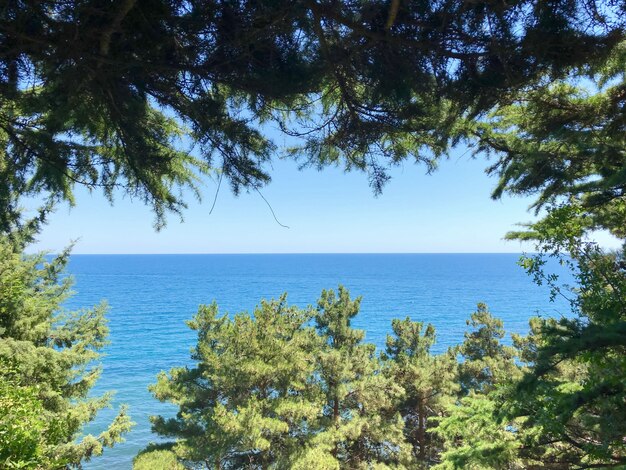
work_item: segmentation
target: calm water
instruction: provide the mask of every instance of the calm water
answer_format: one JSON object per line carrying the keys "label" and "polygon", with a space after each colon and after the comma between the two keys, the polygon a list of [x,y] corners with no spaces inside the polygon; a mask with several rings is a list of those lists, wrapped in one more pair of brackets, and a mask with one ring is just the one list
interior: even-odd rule
{"label": "calm water", "polygon": [[[171,405],[157,403],[146,390],[159,371],[189,363],[189,350],[195,342],[194,334],[183,323],[195,313],[199,304],[216,300],[223,311],[234,312],[253,309],[260,299],[277,297],[285,291],[289,293],[289,302],[303,307],[315,303],[322,288],[334,288],[341,283],[348,287],[353,296],[363,295],[361,312],[353,326],[367,330],[366,340],[382,346],[393,318],[409,316],[413,319],[433,323],[437,329],[439,351],[462,339],[466,320],[479,301],[487,303],[493,313],[502,318],[508,331],[526,332],[528,318],[538,313],[556,316],[568,313],[564,303],[550,303],[545,289],[536,287],[516,263],[520,256],[512,254],[450,254],[334,255],[74,255],[68,270],[74,275],[76,295],[66,304],[71,308],[91,306],[104,299],[109,303],[110,344],[103,360],[104,371],[95,393],[116,389],[115,404],[127,403],[136,425],[124,444],[106,450],[103,456],[86,465],[88,469],[131,469],[133,456],[148,443],[157,439],[150,431],[148,417],[153,414],[171,414],[174,409]],[[114,415],[114,410],[104,410],[88,431],[96,434]]]}

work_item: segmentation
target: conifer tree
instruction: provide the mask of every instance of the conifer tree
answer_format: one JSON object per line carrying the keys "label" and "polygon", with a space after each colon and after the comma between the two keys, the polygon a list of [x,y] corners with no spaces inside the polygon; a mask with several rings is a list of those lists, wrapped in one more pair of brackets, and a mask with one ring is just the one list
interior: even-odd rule
{"label": "conifer tree", "polygon": [[[571,315],[558,319],[535,320],[529,337],[517,342],[523,353],[522,358],[530,363],[524,378],[507,400],[508,416],[525,418],[524,427],[535,430],[532,441],[525,442],[526,452],[538,454],[555,465],[585,468],[592,467],[619,468],[626,465],[626,444],[622,438],[626,433],[626,381],[626,338],[626,251],[624,247],[614,252],[605,252],[595,244],[584,239],[583,235],[588,227],[580,217],[570,217],[565,224],[561,217],[576,208],[570,205],[556,210],[531,228],[538,242],[539,254],[525,259],[524,266],[537,282],[546,283],[555,295],[563,296],[569,299],[572,310]],[[573,287],[560,284],[559,277],[546,271],[546,257],[552,257],[571,268],[577,284]]]}
{"label": "conifer tree", "polygon": [[46,458],[46,442],[54,439],[51,435],[58,423],[53,420],[46,420],[42,403],[38,398],[38,388],[34,386],[21,386],[11,376],[10,371],[3,367],[1,371],[0,392],[0,463],[3,468],[41,468],[48,464],[50,460]]}
{"label": "conifer tree", "polygon": [[514,380],[519,374],[519,369],[515,362],[515,349],[504,345],[501,341],[506,334],[501,320],[492,316],[485,304],[479,302],[476,312],[472,313],[470,319],[466,322],[473,330],[464,334],[465,339],[459,348],[462,359],[459,369],[459,382],[463,394],[473,391],[486,394],[500,384]]}
{"label": "conifer tree", "polygon": [[413,447],[414,458],[420,466],[426,468],[437,460],[441,447],[436,435],[430,432],[431,417],[441,417],[447,407],[453,403],[458,392],[458,367],[456,355],[452,349],[441,355],[432,355],[431,348],[435,342],[435,329],[430,323],[424,328],[423,322],[413,322],[408,317],[404,320],[392,320],[393,336],[387,335],[386,351],[383,357],[385,361],[385,373],[404,390],[396,405],[405,422],[405,435],[407,440]]}
{"label": "conifer tree", "polygon": [[[358,313],[359,299],[351,301],[347,290],[340,286],[338,297],[331,291],[324,291],[318,305],[318,313],[287,306],[285,295],[278,301],[262,302],[252,315],[241,313],[232,317],[220,316],[216,304],[201,307],[190,326],[198,332],[198,344],[191,357],[198,362],[194,367],[172,369],[169,374],[162,373],[151,390],[158,399],[178,404],[180,410],[175,418],[153,417],[153,428],[159,434],[177,439],[164,447],[149,449],[137,458],[136,466],[153,461],[168,461],[175,454],[177,461],[216,469],[247,468],[337,469],[342,468],[404,468],[412,462],[409,447],[404,440],[402,419],[394,407],[394,401],[401,393],[401,388],[381,372],[374,345],[362,343],[364,332],[350,328],[350,320]],[[307,325],[314,318],[316,329]]]}
{"label": "conifer tree", "polygon": [[166,446],[149,446],[148,448],[138,454],[133,461],[133,470],[185,470],[185,466],[181,463],[174,452],[169,449],[162,448]]}
{"label": "conifer tree", "polygon": [[61,305],[71,293],[71,279],[64,274],[69,251],[51,259],[42,255],[22,255],[25,244],[22,236],[14,232],[12,238],[0,235],[0,379],[3,383],[0,392],[0,407],[4,408],[0,422],[0,447],[1,465],[10,468],[21,465],[27,468],[56,468],[79,467],[82,462],[102,453],[103,449],[121,441],[124,434],[129,431],[132,424],[123,407],[110,425],[97,436],[80,436],[83,426],[94,419],[98,410],[109,405],[112,396],[88,397],[89,392],[100,375],[100,369],[96,362],[106,341],[108,331],[104,315],[106,308],[104,303],[89,310],[66,311]]}
{"label": "conifer tree", "polygon": [[545,468],[539,460],[521,459],[519,453],[524,437],[520,432],[516,422],[501,420],[500,409],[503,402],[502,397],[498,392],[493,390],[487,394],[480,394],[472,391],[455,405],[448,408],[445,417],[437,420],[433,432],[443,441],[442,450],[439,456],[440,463],[431,468],[438,470],[517,470],[537,468]]}
{"label": "conifer tree", "polygon": [[465,333],[463,342],[455,349],[461,355],[461,361],[457,366],[458,370],[459,400],[449,403],[441,415],[433,418],[431,433],[439,439],[442,444],[435,468],[443,470],[462,469],[478,470],[483,469],[519,469],[526,468],[530,461],[521,462],[518,452],[522,445],[522,437],[517,429],[515,420],[506,420],[499,415],[506,396],[506,391],[515,388],[522,374],[521,368],[516,362],[518,352],[515,348],[501,344],[505,334],[502,321],[491,314],[485,304],[479,303],[477,309],[466,323],[472,330]]}
{"label": "conifer tree", "polygon": [[374,344],[363,343],[364,331],[351,328],[351,321],[359,312],[361,297],[351,300],[347,289],[340,285],[336,294],[333,290],[324,290],[318,302],[318,312],[315,319],[317,329],[325,344],[319,355],[319,384],[324,397],[324,405],[319,423],[320,431],[312,440],[312,445],[318,448],[313,454],[303,455],[302,460],[312,466],[320,448],[326,451],[324,461],[333,462],[333,468],[357,469],[362,468],[398,468],[410,464],[410,454],[403,435],[403,421],[393,404],[403,391],[391,378],[382,374]]}
{"label": "conifer tree", "polygon": [[[161,373],[156,384],[149,388],[160,401],[171,401],[179,406],[179,413],[173,418],[153,417],[153,430],[161,435],[176,438],[172,448],[179,460],[203,464],[212,469],[245,468],[289,468],[291,460],[308,439],[309,422],[315,422],[321,406],[321,398],[312,380],[316,366],[315,357],[320,343],[313,329],[305,325],[312,317],[312,311],[287,306],[284,295],[278,301],[263,301],[252,314],[237,313],[232,319],[219,313],[217,305],[201,306],[189,326],[198,332],[198,343],[191,356],[197,362],[195,366],[174,368],[168,374]],[[153,458],[146,454],[141,460]]]}
{"label": "conifer tree", "polygon": [[[549,285],[552,297],[561,296],[568,300],[572,309],[571,313],[558,319],[536,318],[530,320],[530,333],[526,336],[514,335],[513,340],[520,362],[520,370],[509,383],[498,381],[484,393],[473,391],[458,406],[450,408],[449,416],[439,421],[435,431],[445,442],[440,469],[465,468],[573,468],[621,468],[626,464],[625,427],[625,383],[624,340],[626,276],[624,269],[624,249],[608,253],[583,238],[590,226],[584,207],[570,203],[551,210],[545,218],[520,235],[537,240],[538,254],[523,259],[522,264],[537,283]],[[576,281],[575,286],[561,285],[558,276],[547,271],[546,263],[551,257],[570,269]]]}
{"label": "conifer tree", "polygon": [[[0,8],[0,141],[2,189],[72,201],[75,183],[102,190],[110,198],[118,188],[154,206],[160,224],[165,211],[180,211],[186,202],[178,190],[193,186],[196,175],[210,168],[227,178],[235,190],[260,188],[271,177],[264,166],[277,148],[260,127],[271,119],[302,142],[292,152],[312,165],[344,164],[347,168],[367,171],[377,191],[388,177],[386,168],[406,159],[424,162],[432,169],[455,143],[474,134],[466,119],[484,114],[545,82],[584,74],[585,69],[603,64],[624,37],[625,24],[622,2],[588,0],[518,1],[513,3],[452,1],[408,2],[381,0],[362,2],[288,1],[186,2],[181,0],[115,1],[78,0],[47,2],[7,0]],[[0,215],[15,215],[13,206],[0,207]],[[195,145],[192,158],[185,144],[191,140]],[[524,168],[532,167],[532,159],[525,159]],[[491,147],[491,138],[481,141]]]}
{"label": "conifer tree", "polygon": [[[498,198],[505,194],[538,196],[534,205],[536,211],[546,209],[554,222],[560,210],[560,222],[566,227],[572,224],[568,219],[575,218],[588,229],[606,229],[622,240],[626,235],[626,175],[624,171],[624,152],[626,148],[626,41],[622,40],[613,47],[609,55],[602,60],[590,62],[566,80],[558,81],[546,80],[542,85],[524,90],[515,96],[511,103],[494,109],[490,120],[472,123],[478,142],[476,153],[486,152],[497,158],[488,171],[499,179],[492,197]],[[566,213],[561,206],[572,203],[575,208]],[[513,236],[519,238],[522,234],[514,231]],[[532,233],[527,233],[524,238],[533,238]],[[558,237],[558,229],[551,234]]]}

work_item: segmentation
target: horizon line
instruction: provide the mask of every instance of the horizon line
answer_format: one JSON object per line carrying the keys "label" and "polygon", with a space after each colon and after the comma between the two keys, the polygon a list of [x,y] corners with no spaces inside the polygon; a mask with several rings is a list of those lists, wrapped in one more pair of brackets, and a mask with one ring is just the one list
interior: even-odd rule
{"label": "horizon line", "polygon": [[[173,256],[224,255],[446,255],[469,254],[483,255],[492,254],[522,254],[526,253],[530,254],[536,252],[524,251],[495,251],[491,252],[465,251],[455,251],[445,252],[441,251],[433,252],[418,252],[413,252],[191,252],[169,253],[156,252],[152,253],[71,253],[72,256]],[[51,255],[57,255],[60,253],[48,253]]]}

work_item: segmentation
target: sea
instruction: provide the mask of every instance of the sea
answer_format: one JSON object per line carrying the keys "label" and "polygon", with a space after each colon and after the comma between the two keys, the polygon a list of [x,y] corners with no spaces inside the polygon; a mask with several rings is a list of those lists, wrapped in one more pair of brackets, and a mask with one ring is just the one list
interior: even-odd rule
{"label": "sea", "polygon": [[[463,340],[467,320],[479,302],[486,303],[493,314],[501,318],[508,332],[527,333],[529,318],[536,315],[556,317],[571,315],[567,303],[559,298],[551,302],[547,286],[537,286],[518,264],[520,254],[276,254],[194,255],[72,255],[67,271],[74,277],[74,295],[64,305],[70,309],[86,308],[107,301],[110,336],[101,361],[102,375],[92,395],[115,391],[111,409],[102,410],[94,421],[85,428],[85,433],[98,434],[112,420],[121,404],[126,404],[135,426],[124,441],[84,465],[85,469],[132,469],[132,458],[151,442],[161,442],[160,438],[151,432],[149,416],[159,414],[171,417],[177,410],[172,404],[157,402],[147,389],[158,373],[176,366],[191,365],[190,350],[196,342],[195,334],[185,325],[201,305],[216,301],[223,313],[251,312],[261,299],[273,299],[287,291],[289,303],[303,307],[315,305],[322,289],[336,289],[338,285],[345,285],[353,297],[362,296],[361,311],[353,322],[353,327],[365,330],[367,340],[382,349],[393,318],[407,318],[434,324],[437,332],[436,353]],[[550,271],[561,275],[564,282],[572,281],[559,265],[550,265]]]}

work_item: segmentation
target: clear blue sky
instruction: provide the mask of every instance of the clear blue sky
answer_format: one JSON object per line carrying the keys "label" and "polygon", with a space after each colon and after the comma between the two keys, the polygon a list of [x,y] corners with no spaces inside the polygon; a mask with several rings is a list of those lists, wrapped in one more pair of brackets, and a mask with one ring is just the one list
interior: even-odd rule
{"label": "clear blue sky", "polygon": [[299,171],[294,161],[273,161],[272,182],[262,192],[287,230],[277,224],[264,201],[255,192],[233,197],[227,185],[223,184],[213,214],[209,213],[216,187],[215,182],[208,180],[203,188],[203,203],[196,203],[191,196],[182,224],[176,216],[168,216],[168,225],[158,234],[153,227],[154,215],[139,201],[132,201],[120,195],[112,206],[97,192],[90,194],[85,189],[76,189],[77,207],[60,207],[50,219],[34,248],[57,252],[72,240],[77,240],[73,253],[290,253],[389,252],[516,252],[533,249],[518,242],[506,242],[501,238],[518,223],[533,220],[527,209],[532,200],[523,198],[506,198],[500,201],[490,200],[490,192],[496,182],[483,173],[487,163],[484,159],[473,160],[459,151],[441,163],[435,174],[427,175],[424,166],[407,163],[393,171],[392,178],[381,196],[375,198],[364,174],[356,172],[346,174],[341,169],[329,168],[321,172],[311,169]]}

